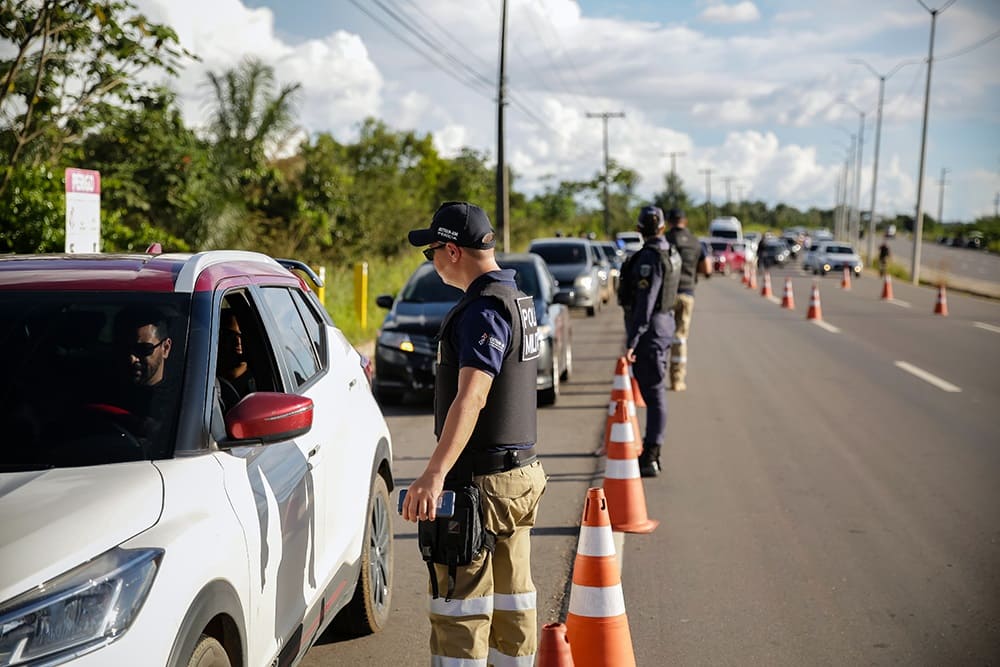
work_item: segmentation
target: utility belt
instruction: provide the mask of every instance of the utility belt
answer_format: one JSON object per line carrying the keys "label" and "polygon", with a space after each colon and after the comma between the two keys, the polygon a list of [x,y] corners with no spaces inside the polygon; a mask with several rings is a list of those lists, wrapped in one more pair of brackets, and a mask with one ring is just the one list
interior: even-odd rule
{"label": "utility belt", "polygon": [[476,452],[471,454],[472,475],[483,475],[504,472],[529,465],[537,459],[535,446],[523,449],[509,449],[497,452]]}

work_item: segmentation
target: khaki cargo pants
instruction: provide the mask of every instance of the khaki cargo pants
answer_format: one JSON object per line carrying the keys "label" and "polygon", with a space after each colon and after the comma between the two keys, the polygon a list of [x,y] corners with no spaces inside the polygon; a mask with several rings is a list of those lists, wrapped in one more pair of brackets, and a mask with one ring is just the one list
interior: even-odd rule
{"label": "khaki cargo pants", "polygon": [[547,482],[540,460],[506,472],[474,477],[480,488],[486,528],[497,535],[496,546],[492,555],[486,550],[469,565],[457,569],[454,597],[448,600],[443,596],[448,589],[447,565],[435,565],[440,596],[430,598],[429,615],[431,626],[430,649],[432,667],[533,667],[537,648],[536,597],[530,569],[530,530],[536,519],[538,503]]}
{"label": "khaki cargo pants", "polygon": [[671,347],[671,353],[669,363],[669,372],[672,386],[683,385],[686,379],[687,341],[689,335],[694,301],[694,296],[686,294],[678,294],[674,308],[675,332]]}

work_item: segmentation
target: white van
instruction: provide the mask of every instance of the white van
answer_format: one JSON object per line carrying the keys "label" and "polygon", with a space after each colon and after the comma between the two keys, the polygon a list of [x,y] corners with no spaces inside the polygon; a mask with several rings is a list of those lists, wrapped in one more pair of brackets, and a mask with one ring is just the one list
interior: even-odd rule
{"label": "white van", "polygon": [[741,242],[744,240],[741,223],[736,217],[730,216],[717,218],[712,220],[709,226],[709,237],[723,238]]}

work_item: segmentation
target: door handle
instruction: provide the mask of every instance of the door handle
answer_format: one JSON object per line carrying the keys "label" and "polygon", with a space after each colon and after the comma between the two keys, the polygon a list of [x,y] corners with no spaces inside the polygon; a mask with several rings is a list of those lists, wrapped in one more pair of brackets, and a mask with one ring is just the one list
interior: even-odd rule
{"label": "door handle", "polygon": [[350,380],[349,385],[349,389],[353,389],[357,383],[357,380],[358,379],[354,378]]}
{"label": "door handle", "polygon": [[319,451],[321,446],[320,445],[316,445],[315,447],[308,452],[308,458],[311,458],[315,456]]}

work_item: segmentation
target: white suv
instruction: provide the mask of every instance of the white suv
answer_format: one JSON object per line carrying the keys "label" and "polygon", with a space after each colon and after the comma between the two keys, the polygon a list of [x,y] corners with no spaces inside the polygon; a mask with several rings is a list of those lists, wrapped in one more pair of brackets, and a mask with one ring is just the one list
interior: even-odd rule
{"label": "white suv", "polygon": [[[214,252],[191,255],[27,256],[0,258],[0,420],[5,426],[0,452],[0,665],[286,665],[296,663],[335,617],[355,634],[376,631],[386,623],[390,606],[393,548],[389,509],[392,458],[390,434],[370,391],[368,365],[333,324],[301,276],[309,268],[254,253]],[[239,382],[226,380],[227,368],[253,371]],[[223,387],[229,383],[238,394],[227,401]]]}

